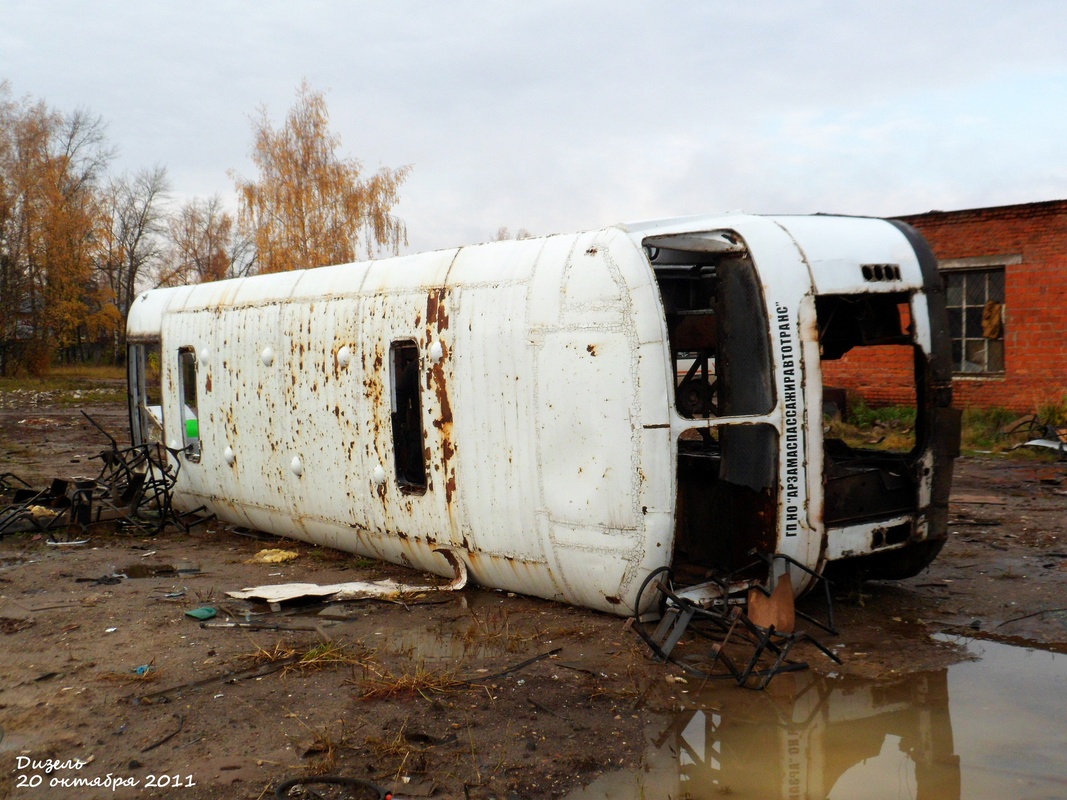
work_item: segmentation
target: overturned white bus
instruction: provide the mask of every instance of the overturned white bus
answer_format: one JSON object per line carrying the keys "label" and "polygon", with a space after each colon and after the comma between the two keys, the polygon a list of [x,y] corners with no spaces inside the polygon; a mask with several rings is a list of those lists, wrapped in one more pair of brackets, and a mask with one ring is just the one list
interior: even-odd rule
{"label": "overturned white bus", "polygon": [[[161,441],[181,463],[173,497],[177,508],[203,507],[232,523],[445,574],[452,568],[434,549],[449,548],[481,584],[629,616],[644,576],[665,565],[697,585],[709,575],[742,575],[754,552],[785,555],[818,573],[830,564],[859,566],[871,577],[914,575],[936,555],[945,539],[951,463],[958,445],[958,415],[950,408],[951,370],[941,282],[926,242],[904,223],[866,218],[725,215],[640,224],[153,291],[140,295],[128,317],[130,409],[134,443]],[[904,349],[914,363],[916,414],[914,445],[902,452],[859,450],[824,436],[822,361],[865,346]],[[798,569],[792,585],[802,592],[811,576]]]}

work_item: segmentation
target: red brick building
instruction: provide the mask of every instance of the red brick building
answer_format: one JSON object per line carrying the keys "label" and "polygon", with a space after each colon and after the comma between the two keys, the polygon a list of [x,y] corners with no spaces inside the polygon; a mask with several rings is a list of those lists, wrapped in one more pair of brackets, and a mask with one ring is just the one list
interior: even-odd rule
{"label": "red brick building", "polygon": [[[958,407],[1003,407],[1022,413],[1036,410],[1042,405],[1062,402],[1067,394],[1067,200],[945,212],[936,211],[899,218],[920,230],[932,247],[945,282],[954,371],[954,404]],[[875,375],[861,386],[850,374],[848,357],[825,364],[827,385],[843,386],[863,396],[872,405],[913,403],[910,355],[901,348],[884,348],[884,352],[866,353],[868,367],[878,365]]]}

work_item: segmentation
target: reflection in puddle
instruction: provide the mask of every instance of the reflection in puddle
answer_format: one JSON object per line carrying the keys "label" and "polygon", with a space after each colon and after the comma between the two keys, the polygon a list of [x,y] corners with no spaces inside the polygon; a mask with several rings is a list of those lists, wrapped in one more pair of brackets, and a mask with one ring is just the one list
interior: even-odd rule
{"label": "reflection in puddle", "polygon": [[478,642],[476,636],[457,626],[460,629],[438,628],[423,628],[413,627],[401,630],[390,630],[387,642],[383,642],[386,651],[393,655],[407,656],[411,661],[423,663],[432,667],[448,668],[480,660],[506,651],[489,643]]}
{"label": "reflection in puddle", "polygon": [[1067,733],[1064,726],[1067,691],[1067,656],[985,642],[971,642],[967,647],[980,659],[939,670],[879,681],[850,678],[828,678],[808,672],[778,676],[765,693],[715,687],[700,694],[684,695],[690,707],[652,722],[644,765],[640,771],[612,773],[569,795],[567,800],[627,800],[631,798],[787,798],[959,800],[965,798],[1067,797]]}
{"label": "reflection in puddle", "polygon": [[528,653],[532,644],[539,641],[541,637],[528,634],[523,635],[512,627],[507,607],[498,600],[488,599],[464,600],[465,612],[456,619],[452,625],[440,625],[420,627],[416,624],[402,629],[392,629],[382,645],[390,654],[405,655],[413,661],[436,667],[450,668],[494,657]]}

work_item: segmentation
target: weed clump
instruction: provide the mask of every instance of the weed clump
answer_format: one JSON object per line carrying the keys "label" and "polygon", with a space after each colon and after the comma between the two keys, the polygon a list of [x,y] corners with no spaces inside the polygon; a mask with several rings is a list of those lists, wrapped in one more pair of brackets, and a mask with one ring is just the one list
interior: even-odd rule
{"label": "weed clump", "polygon": [[420,661],[411,672],[396,674],[381,666],[368,662],[364,664],[363,691],[359,698],[362,702],[410,696],[417,694],[428,700],[430,695],[469,687],[468,682],[460,677],[455,670],[436,671],[429,669]]}

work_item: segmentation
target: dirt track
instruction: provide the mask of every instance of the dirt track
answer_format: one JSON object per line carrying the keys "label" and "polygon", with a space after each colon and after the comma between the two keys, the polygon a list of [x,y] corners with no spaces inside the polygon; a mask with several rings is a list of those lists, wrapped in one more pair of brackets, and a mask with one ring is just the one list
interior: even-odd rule
{"label": "dirt track", "polygon": [[[390,784],[398,774],[412,778],[402,789],[407,797],[434,790],[436,797],[560,798],[603,773],[640,765],[648,717],[675,706],[677,667],[650,662],[646,648],[622,619],[474,587],[452,594],[392,602],[348,603],[325,618],[312,612],[250,616],[267,608],[227,598],[224,592],[252,585],[290,581],[329,583],[391,576],[412,583],[427,577],[304,544],[251,537],[215,524],[149,537],[98,529],[83,546],[57,547],[38,534],[4,536],[0,551],[0,797],[105,797],[258,798],[286,778],[326,771]],[[839,634],[821,636],[845,661],[839,668],[808,647],[800,654],[814,669],[877,678],[942,666],[961,657],[956,648],[928,636],[942,630],[1067,651],[1067,468],[1057,462],[965,457],[958,463],[951,540],[931,568],[910,581],[837,588],[835,608]],[[106,440],[80,416],[78,405],[59,405],[45,395],[0,393],[0,473],[12,471],[39,487],[53,478],[96,474]],[[93,759],[78,774],[138,780],[137,790],[20,789],[20,759]],[[94,404],[89,395],[86,409],[116,435],[126,427],[123,406]],[[206,627],[184,613],[206,604],[221,612],[210,624],[256,624],[278,628]],[[258,551],[276,546],[300,554],[284,565],[248,563]],[[196,785],[145,789],[148,775],[189,776]]]}

